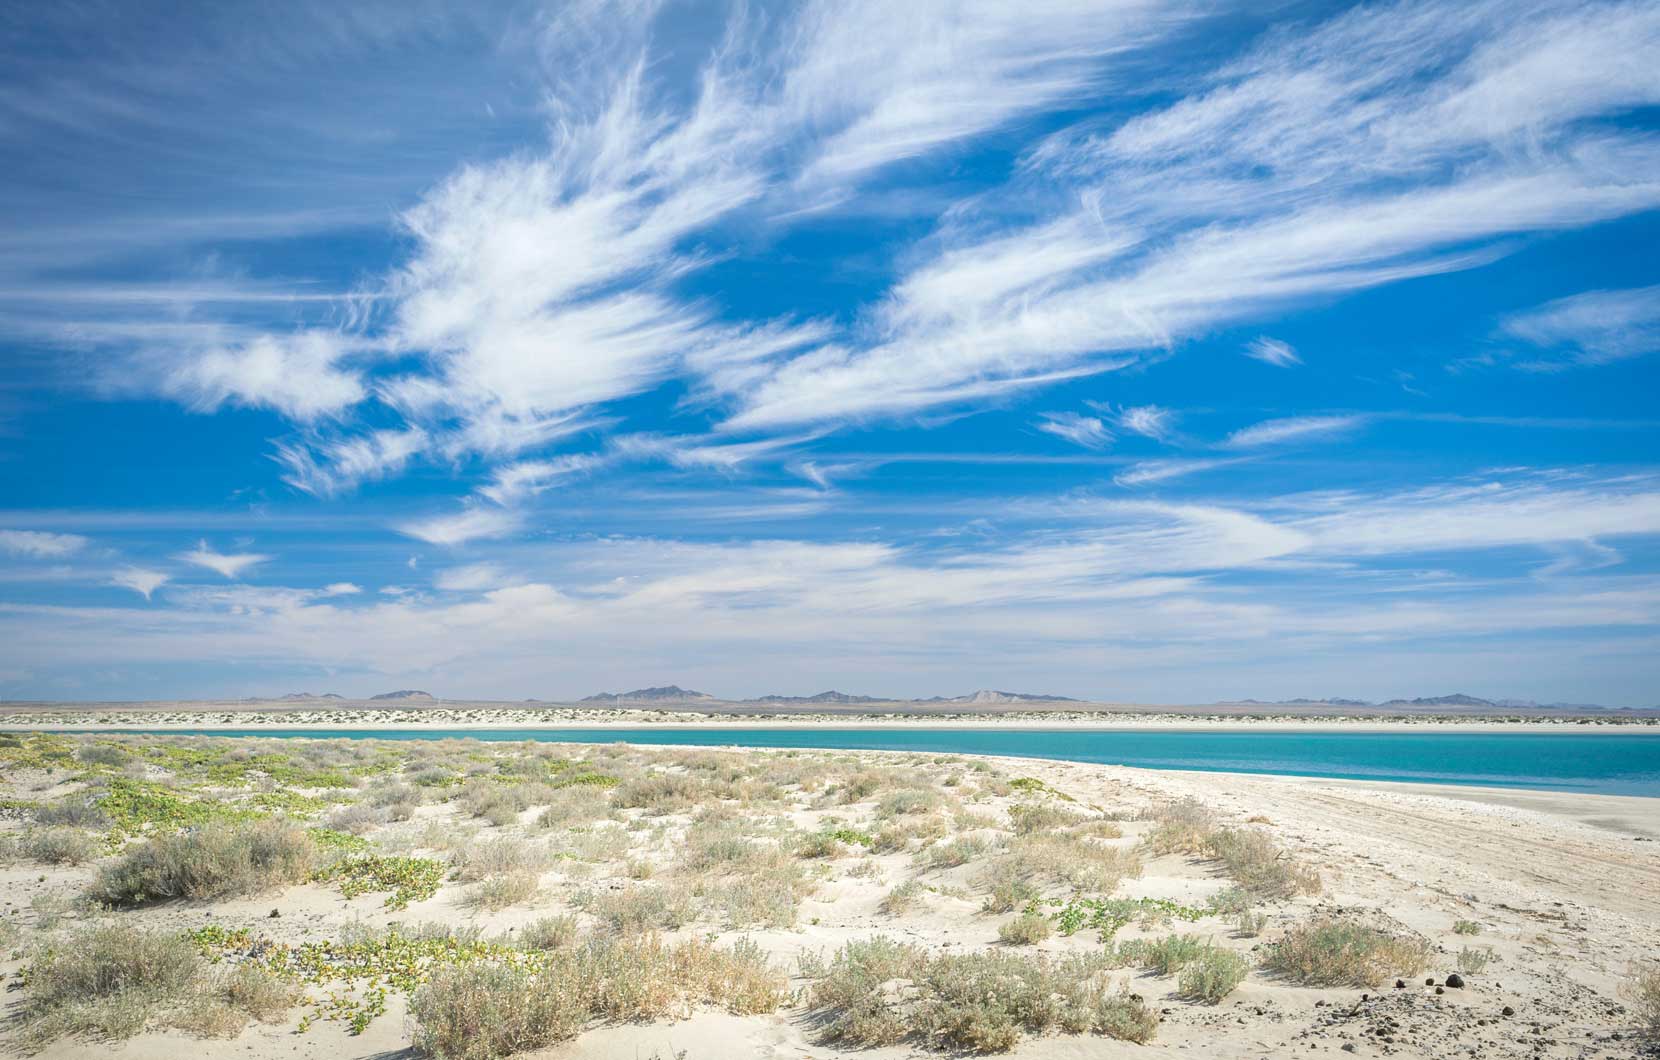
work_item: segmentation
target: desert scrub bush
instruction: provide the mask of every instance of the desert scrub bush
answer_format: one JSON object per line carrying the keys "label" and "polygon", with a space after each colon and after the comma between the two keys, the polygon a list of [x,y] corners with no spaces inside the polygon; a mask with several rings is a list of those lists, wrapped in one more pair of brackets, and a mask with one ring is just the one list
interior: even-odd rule
{"label": "desert scrub bush", "polygon": [[27,833],[19,842],[19,852],[25,860],[52,865],[79,865],[95,859],[101,853],[98,842],[85,832],[70,827],[50,827]]}
{"label": "desert scrub bush", "polygon": [[1651,1038],[1660,1039],[1660,966],[1651,965],[1633,969],[1630,980],[1623,986],[1622,995],[1628,1001],[1640,1031]]}
{"label": "desert scrub bush", "polygon": [[1054,932],[1053,924],[1048,918],[1035,910],[1028,910],[1000,925],[998,936],[1000,942],[1010,945],[1033,945],[1051,937]]}
{"label": "desert scrub bush", "polygon": [[1019,804],[1010,808],[1009,815],[1012,827],[1017,835],[1027,835],[1059,830],[1079,823],[1082,819],[1078,814],[1062,806],[1037,802]]}
{"label": "desert scrub bush", "polygon": [[123,748],[114,744],[84,744],[77,751],[75,756],[85,765],[119,768],[131,760],[131,755]]}
{"label": "desert scrub bush", "polygon": [[1010,842],[1005,853],[992,861],[980,878],[981,888],[990,892],[997,884],[1018,880],[1034,885],[1041,882],[1063,884],[1074,890],[1109,893],[1116,889],[1122,878],[1140,876],[1142,864],[1134,852],[1093,842],[1067,833],[1017,836]]}
{"label": "desert scrub bush", "polygon": [[575,824],[584,824],[608,817],[612,812],[609,789],[593,785],[571,785],[557,788],[549,797],[547,804],[537,819],[537,824],[544,828],[566,827]]}
{"label": "desert scrub bush", "polygon": [[549,1045],[575,1037],[591,1020],[646,1021],[676,1014],[694,1003],[716,1004],[737,1015],[770,1012],[782,1002],[783,977],[755,947],[741,944],[723,950],[698,940],[669,945],[652,936],[627,939],[595,938],[578,947],[549,952],[543,960],[527,965],[503,963],[459,964],[440,967],[411,997],[410,1012],[417,1051],[440,1060],[487,1060]]}
{"label": "desert scrub bush", "polygon": [[315,873],[313,878],[320,882],[337,881],[344,897],[351,898],[370,893],[389,892],[383,903],[384,908],[395,911],[404,909],[412,902],[425,900],[432,897],[440,887],[445,873],[445,866],[437,860],[419,857],[383,855],[351,855],[336,861]]}
{"label": "desert scrub bush", "polygon": [[1260,936],[1267,924],[1268,918],[1266,914],[1247,909],[1235,913],[1230,923],[1239,937],[1252,938]]}
{"label": "desert scrub bush", "polygon": [[1428,947],[1423,941],[1352,921],[1328,918],[1294,926],[1279,943],[1269,946],[1265,967],[1295,981],[1311,985],[1334,986],[1338,985],[1373,986],[1392,975],[1412,975],[1421,970],[1428,959]]}
{"label": "desert scrub bush", "polygon": [[212,824],[195,831],[154,838],[125,851],[120,860],[103,868],[89,893],[95,899],[118,907],[174,898],[206,899],[252,894],[308,879],[317,858],[317,847],[307,832],[281,821],[269,820],[238,825]]}
{"label": "desert scrub bush", "polygon": [[1322,888],[1318,873],[1298,861],[1276,844],[1271,837],[1258,830],[1223,828],[1212,833],[1205,842],[1206,853],[1222,862],[1226,873],[1251,895],[1266,898],[1286,898],[1301,894],[1318,894]]}
{"label": "desert scrub bush", "polygon": [[1232,951],[1216,947],[1206,947],[1203,951],[1192,958],[1181,970],[1178,980],[1178,992],[1182,997],[1214,1005],[1231,993],[1246,977],[1249,965],[1245,958]]}
{"label": "desert scrub bush", "polygon": [[1147,812],[1147,818],[1156,825],[1142,838],[1142,846],[1155,855],[1174,853],[1203,853],[1211,833],[1217,828],[1214,811],[1192,797],[1155,806]]}
{"label": "desert scrub bush", "polygon": [[119,924],[88,926],[61,940],[38,944],[29,955],[23,978],[25,993],[18,1014],[18,1038],[30,1051],[60,1037],[82,1034],[120,1041],[140,1033],[153,1018],[188,994],[203,965],[194,945],[177,935]]}
{"label": "desert scrub bush", "polygon": [[922,884],[916,880],[910,880],[891,889],[879,903],[879,912],[889,916],[899,916],[911,910],[924,891]]}
{"label": "desert scrub bush", "polygon": [[690,922],[696,913],[692,894],[682,886],[654,884],[616,891],[584,891],[577,894],[573,902],[576,907],[594,917],[609,930],[624,934],[634,934],[659,930],[674,930]]}
{"label": "desert scrub bush", "polygon": [[383,811],[372,806],[361,804],[357,804],[340,809],[331,814],[327,820],[327,826],[330,830],[358,835],[363,835],[384,823],[387,818]]}
{"label": "desert scrub bush", "polygon": [[539,893],[539,879],[536,874],[525,872],[510,872],[485,878],[470,888],[464,897],[465,904],[472,908],[496,911],[528,902]]}
{"label": "desert scrub bush", "polygon": [[1484,972],[1494,957],[1494,952],[1491,947],[1477,949],[1470,947],[1462,947],[1456,957],[1456,966],[1461,973],[1468,974],[1478,974]]}
{"label": "desert scrub bush", "polygon": [[875,812],[877,817],[884,820],[905,816],[931,813],[945,806],[945,797],[931,788],[911,788],[891,792],[885,795],[878,801]]}
{"label": "desert scrub bush", "polygon": [[458,850],[451,861],[455,877],[465,882],[475,882],[490,877],[511,874],[538,875],[549,867],[553,861],[552,853],[545,844],[528,842],[514,837],[503,836],[478,842]]}
{"label": "desert scrub bush", "polygon": [[1157,940],[1140,940],[1120,946],[1120,951],[1125,958],[1159,975],[1171,975],[1202,955],[1209,948],[1207,943],[1196,936],[1173,934]]}
{"label": "desert scrub bush", "polygon": [[711,799],[706,783],[698,778],[684,774],[655,772],[619,783],[612,791],[611,805],[621,808],[639,808],[648,816],[662,816],[687,811]]}
{"label": "desert scrub bush", "polygon": [[958,837],[948,841],[935,843],[919,851],[913,861],[918,869],[923,871],[961,866],[982,857],[993,849],[993,844],[984,837],[970,834]]}
{"label": "desert scrub bush", "polygon": [[55,802],[37,807],[34,815],[36,823],[43,826],[66,826],[82,828],[100,829],[109,825],[109,818],[96,804],[85,796],[73,795]]}
{"label": "desert scrub bush", "polygon": [[827,832],[819,832],[806,835],[796,842],[792,850],[796,857],[806,859],[834,859],[842,856],[847,852],[845,846],[834,834]]}
{"label": "desert scrub bush", "polygon": [[1472,936],[1480,934],[1481,928],[1478,922],[1466,919],[1462,919],[1454,922],[1453,931],[1457,934],[1463,936]]}
{"label": "desert scrub bush", "polygon": [[207,1038],[229,1038],[238,1035],[251,1019],[264,1023],[281,1022],[304,995],[303,989],[256,964],[242,963],[217,969],[198,985],[194,993],[168,1021],[171,1025]]}
{"label": "desert scrub bush", "polygon": [[579,936],[579,924],[573,916],[556,915],[541,918],[524,926],[518,934],[517,943],[519,947],[527,950],[538,951],[563,949],[574,944]]}
{"label": "desert scrub bush", "polygon": [[823,1041],[869,1048],[912,1040],[936,1049],[980,1053],[1008,1051],[1025,1035],[1057,1030],[1073,1033],[1093,1032],[1136,1042],[1150,1041],[1156,1028],[1156,1017],[1139,1001],[1112,991],[1106,978],[1107,963],[1098,955],[1071,955],[1055,959],[1007,951],[932,955],[922,948],[880,936],[847,944],[833,956],[822,978],[809,990],[809,1002],[821,1024]]}

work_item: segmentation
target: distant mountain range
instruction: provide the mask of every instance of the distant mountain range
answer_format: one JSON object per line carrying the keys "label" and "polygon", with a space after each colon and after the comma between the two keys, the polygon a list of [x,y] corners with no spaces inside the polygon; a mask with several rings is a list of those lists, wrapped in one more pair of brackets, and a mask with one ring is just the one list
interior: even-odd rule
{"label": "distant mountain range", "polygon": [[936,696],[928,699],[914,700],[901,697],[879,697],[856,695],[831,690],[808,696],[769,695],[751,699],[725,701],[706,693],[670,685],[616,693],[607,692],[582,698],[579,702],[631,701],[637,702],[700,701],[804,705],[853,705],[900,702],[953,703],[982,705],[1028,702],[1079,702],[1068,697],[990,690],[980,690],[967,695],[952,697]]}
{"label": "distant mountain range", "polygon": [[435,698],[428,692],[419,690],[405,689],[372,696],[368,698],[375,701],[392,700],[431,700]]}
{"label": "distant mountain range", "polygon": [[285,701],[295,701],[317,699],[343,699],[344,697],[336,693],[327,693],[319,694],[307,692],[291,692],[279,697]]}
{"label": "distant mountain range", "polygon": [[584,698],[578,702],[598,702],[622,700],[631,701],[688,701],[693,700],[714,701],[716,697],[699,691],[682,688],[676,685],[652,687],[617,693],[604,692]]}

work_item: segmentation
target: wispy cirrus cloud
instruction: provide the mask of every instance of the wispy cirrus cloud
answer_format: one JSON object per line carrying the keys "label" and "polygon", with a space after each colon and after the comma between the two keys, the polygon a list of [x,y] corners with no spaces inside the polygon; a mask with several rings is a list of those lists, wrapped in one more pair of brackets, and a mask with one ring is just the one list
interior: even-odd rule
{"label": "wispy cirrus cloud", "polygon": [[111,584],[131,590],[143,596],[146,600],[150,600],[155,590],[168,583],[171,579],[167,573],[134,566],[129,566],[118,569],[111,576]]}
{"label": "wispy cirrus cloud", "polygon": [[1503,333],[1539,348],[1539,355],[1520,366],[1548,370],[1576,364],[1589,365],[1605,364],[1660,351],[1660,285],[1633,289],[1593,291],[1558,299],[1528,311],[1510,316],[1502,324]]}
{"label": "wispy cirrus cloud", "polygon": [[1263,335],[1246,344],[1244,351],[1246,356],[1277,367],[1288,367],[1303,363],[1300,355],[1287,343],[1281,340]]}
{"label": "wispy cirrus cloud", "polygon": [[1038,430],[1055,436],[1085,448],[1100,449],[1111,443],[1114,436],[1101,419],[1071,412],[1051,412],[1043,414],[1041,419],[1034,425]]}
{"label": "wispy cirrus cloud", "polygon": [[178,554],[175,558],[180,561],[214,571],[227,579],[235,580],[247,569],[269,561],[272,557],[264,554],[248,553],[221,553],[211,548],[205,540],[198,542],[197,547],[189,552]]}
{"label": "wispy cirrus cloud", "polygon": [[475,540],[501,538],[518,531],[526,522],[522,512],[512,509],[473,506],[451,514],[404,522],[395,527],[399,533],[436,545],[445,546],[459,546]]}
{"label": "wispy cirrus cloud", "polygon": [[1302,416],[1268,420],[1233,432],[1221,444],[1224,449],[1256,449],[1316,438],[1323,438],[1352,432],[1367,422],[1368,417],[1363,415],[1342,415],[1338,416]]}
{"label": "wispy cirrus cloud", "polygon": [[89,539],[81,535],[43,531],[9,529],[0,531],[0,552],[35,559],[59,559],[78,553],[89,544]]}

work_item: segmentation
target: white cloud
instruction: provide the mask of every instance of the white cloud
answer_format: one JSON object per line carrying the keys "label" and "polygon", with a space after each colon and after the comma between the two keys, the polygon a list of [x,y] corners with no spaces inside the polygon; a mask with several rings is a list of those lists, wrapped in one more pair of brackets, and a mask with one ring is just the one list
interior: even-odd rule
{"label": "white cloud", "polygon": [[545,460],[526,461],[500,467],[495,470],[490,484],[479,489],[478,493],[500,505],[511,506],[602,465],[605,458],[588,454],[569,454]]}
{"label": "white cloud", "polygon": [[272,558],[268,555],[247,553],[231,554],[220,553],[210,548],[204,539],[192,552],[177,554],[176,559],[214,571],[228,579],[236,579],[245,570],[255,565],[266,562]]}
{"label": "white cloud", "polygon": [[294,420],[306,421],[340,413],[365,398],[365,390],[358,375],[339,364],[353,347],[342,333],[314,330],[288,335],[259,335],[238,346],[207,349],[187,359],[171,372],[165,387],[201,411],[213,411],[225,404],[256,408],[270,408]]}
{"label": "white cloud", "polygon": [[1290,417],[1265,421],[1234,432],[1222,444],[1225,449],[1250,449],[1336,435],[1351,432],[1365,423],[1368,417],[1361,415]]}
{"label": "white cloud", "polygon": [[1543,359],[1530,363],[1536,367],[1565,366],[1566,361],[1592,365],[1603,364],[1660,351],[1660,285],[1636,289],[1593,291],[1556,300],[1529,311],[1508,317],[1502,325],[1505,333],[1548,351],[1566,351],[1572,356],[1561,362]]}
{"label": "white cloud", "polygon": [[1240,458],[1228,459],[1177,459],[1142,461],[1132,465],[1113,477],[1116,484],[1129,487],[1154,484],[1240,463]]}
{"label": "white cloud", "polygon": [[1167,440],[1172,433],[1176,416],[1172,410],[1156,406],[1140,406],[1126,409],[1119,413],[1117,419],[1119,426],[1125,430],[1158,440]]}
{"label": "white cloud", "polygon": [[283,481],[313,496],[330,497],[352,490],[363,482],[377,480],[400,472],[429,446],[431,439],[423,429],[414,427],[403,429],[382,429],[362,435],[324,440],[316,439],[279,443],[273,458],[284,468]]}
{"label": "white cloud", "polygon": [[16,530],[0,530],[0,551],[35,559],[58,559],[77,553],[88,544],[88,539],[80,535],[40,531]]}
{"label": "white cloud", "polygon": [[506,584],[508,580],[507,575],[498,567],[492,564],[476,564],[439,571],[432,582],[437,589],[448,592],[474,592],[498,588]]}
{"label": "white cloud", "polygon": [[472,540],[498,538],[514,533],[522,527],[524,519],[521,513],[513,510],[479,507],[469,507],[458,513],[407,522],[396,527],[400,533],[432,544],[446,546],[460,545]]}
{"label": "white cloud", "polygon": [[1249,342],[1245,348],[1245,355],[1252,358],[1277,367],[1287,367],[1303,363],[1302,359],[1289,344],[1281,340],[1266,336],[1262,336]]}
{"label": "white cloud", "polygon": [[1071,412],[1051,412],[1042,414],[1042,419],[1035,424],[1038,430],[1051,434],[1085,448],[1098,449],[1105,447],[1113,440],[1113,434],[1100,419]]}
{"label": "white cloud", "polygon": [[356,595],[362,593],[362,588],[351,582],[342,581],[326,585],[321,591],[322,596],[337,596]]}
{"label": "white cloud", "polygon": [[111,577],[112,584],[132,590],[140,594],[147,600],[151,599],[153,592],[169,581],[170,577],[166,573],[132,566],[118,569]]}

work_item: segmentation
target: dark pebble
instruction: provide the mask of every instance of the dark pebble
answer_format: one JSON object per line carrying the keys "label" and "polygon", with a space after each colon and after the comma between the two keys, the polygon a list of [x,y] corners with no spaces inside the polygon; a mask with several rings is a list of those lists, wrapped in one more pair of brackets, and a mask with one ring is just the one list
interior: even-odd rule
{"label": "dark pebble", "polygon": [[1510,1017],[1515,1015],[1514,1009],[1510,1006],[1504,1006],[1501,1013],[1504,1017]]}
{"label": "dark pebble", "polygon": [[1395,985],[1395,989],[1404,989],[1406,985],[1405,981],[1401,979],[1397,979]]}
{"label": "dark pebble", "polygon": [[1459,974],[1454,973],[1448,975],[1445,982],[1445,986],[1453,988],[1464,988],[1465,982]]}

